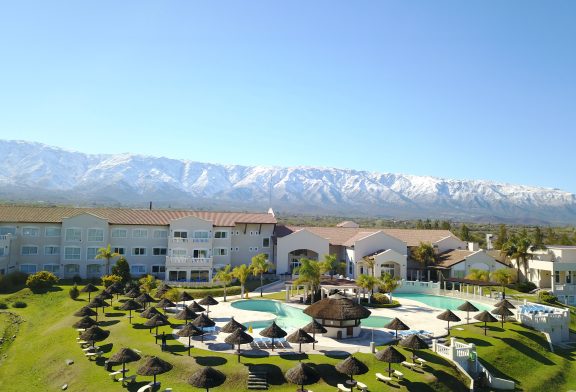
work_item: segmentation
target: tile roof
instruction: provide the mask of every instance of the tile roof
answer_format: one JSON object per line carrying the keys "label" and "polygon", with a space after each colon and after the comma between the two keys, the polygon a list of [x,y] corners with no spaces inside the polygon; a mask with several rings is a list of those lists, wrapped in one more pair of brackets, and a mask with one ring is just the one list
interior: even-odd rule
{"label": "tile roof", "polygon": [[444,252],[438,255],[438,260],[435,266],[440,267],[449,268],[456,264],[466,260],[467,257],[476,252],[477,251],[461,250],[452,250],[450,251]]}
{"label": "tile roof", "polygon": [[136,225],[168,225],[172,220],[190,216],[212,221],[215,226],[231,227],[238,223],[271,224],[277,224],[276,218],[271,214],[261,213],[221,212],[205,211],[146,209],[108,208],[49,207],[23,206],[0,205],[0,222],[20,223],[61,223],[63,218],[71,217],[87,213],[92,214],[107,220],[111,224]]}

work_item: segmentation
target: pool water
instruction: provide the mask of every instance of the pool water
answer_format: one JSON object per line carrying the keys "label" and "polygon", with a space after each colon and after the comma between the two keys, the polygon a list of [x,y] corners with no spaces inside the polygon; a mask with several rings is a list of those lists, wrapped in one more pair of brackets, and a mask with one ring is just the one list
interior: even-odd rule
{"label": "pool water", "polygon": [[[401,298],[413,300],[434,308],[445,310],[446,309],[454,310],[458,310],[457,308],[465,302],[465,300],[454,298],[449,297],[426,294],[416,293],[393,293],[393,298]],[[473,305],[477,307],[480,311],[485,310],[489,311],[493,308],[488,305],[476,302],[470,301]]]}
{"label": "pool water", "polygon": [[[282,329],[295,329],[300,328],[311,322],[312,318],[302,312],[304,311],[277,301],[269,300],[242,300],[233,302],[231,306],[236,309],[271,313],[276,316],[275,321]],[[391,321],[391,318],[376,316],[371,316],[361,321],[363,327],[383,328],[384,325]],[[255,329],[264,328],[270,326],[270,320],[255,320],[244,324]]]}

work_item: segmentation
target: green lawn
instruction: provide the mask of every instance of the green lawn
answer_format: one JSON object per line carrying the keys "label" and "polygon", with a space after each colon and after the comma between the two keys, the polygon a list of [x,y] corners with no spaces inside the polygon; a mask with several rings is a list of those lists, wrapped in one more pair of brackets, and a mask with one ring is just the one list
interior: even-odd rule
{"label": "green lawn", "polygon": [[[58,390],[65,383],[70,391],[107,391],[122,390],[121,385],[110,380],[103,366],[104,360],[90,361],[86,358],[76,342],[77,332],[70,326],[78,319],[71,314],[87,303],[85,294],[75,302],[68,297],[69,287],[65,286],[46,294],[34,295],[25,290],[12,296],[0,295],[0,301],[11,303],[16,297],[27,302],[29,306],[23,309],[10,309],[0,312],[0,334],[8,327],[11,335],[14,330],[11,313],[22,317],[15,341],[10,346],[2,344],[1,348],[7,347],[0,359],[0,391],[37,391]],[[174,369],[167,374],[158,376],[164,387],[170,386],[176,390],[197,390],[187,384],[187,379],[199,366],[212,365],[228,375],[226,383],[214,391],[246,391],[247,372],[250,367],[262,368],[268,371],[272,391],[293,391],[297,388],[285,380],[283,373],[301,359],[316,364],[323,380],[310,387],[315,391],[333,391],[336,384],[346,379],[332,367],[342,359],[330,353],[301,358],[296,356],[288,357],[277,356],[254,358],[242,357],[239,365],[235,356],[196,349],[192,349],[192,357],[187,357],[185,347],[173,340],[168,340],[169,352],[162,352],[147,329],[138,324],[144,320],[135,318],[131,327],[124,312],[110,308],[102,326],[111,331],[110,338],[100,344],[107,358],[124,346],[139,349],[146,355],[157,355],[174,365]],[[399,392],[408,391],[463,391],[467,390],[460,374],[445,360],[427,351],[420,355],[431,364],[424,372],[416,372],[406,369],[402,370],[406,377],[403,383],[392,389]],[[370,372],[356,377],[370,386],[373,391],[384,390],[384,386],[375,382],[374,373],[385,369],[387,365],[377,361],[372,354],[357,354],[371,368]],[[135,391],[146,382],[151,381],[152,377],[139,377],[139,382],[130,387],[128,391]],[[127,366],[133,372],[141,365],[142,361]],[[172,330],[168,326],[159,329],[168,333]],[[69,366],[64,362],[71,358],[75,363]]]}

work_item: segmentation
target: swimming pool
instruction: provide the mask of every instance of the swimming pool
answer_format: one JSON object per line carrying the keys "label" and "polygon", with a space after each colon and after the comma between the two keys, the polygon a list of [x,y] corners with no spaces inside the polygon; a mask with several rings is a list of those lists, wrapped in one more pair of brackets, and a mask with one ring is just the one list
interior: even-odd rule
{"label": "swimming pool", "polygon": [[[312,318],[302,312],[304,311],[277,301],[269,300],[242,300],[233,302],[231,306],[236,309],[271,313],[275,315],[275,321],[282,329],[295,329],[300,328],[311,322]],[[392,320],[390,318],[379,316],[371,316],[366,319],[362,320],[362,326],[368,327],[381,328],[386,324]],[[270,325],[270,320],[255,320],[244,324],[255,329],[264,328]]]}
{"label": "swimming pool", "polygon": [[[393,293],[393,298],[403,298],[413,300],[434,308],[443,309],[458,310],[457,308],[465,302],[465,300],[454,298],[449,297],[426,294],[418,293]],[[477,307],[480,311],[485,310],[489,311],[493,308],[489,305],[483,304],[478,302],[470,301],[473,305]]]}

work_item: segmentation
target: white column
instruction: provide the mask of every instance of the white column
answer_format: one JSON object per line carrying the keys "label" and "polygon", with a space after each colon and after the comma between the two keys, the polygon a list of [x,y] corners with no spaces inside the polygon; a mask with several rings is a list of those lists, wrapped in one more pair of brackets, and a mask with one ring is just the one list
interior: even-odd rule
{"label": "white column", "polygon": [[290,288],[287,284],[285,287],[286,294],[285,292],[285,301],[287,302],[289,301],[290,293]]}

